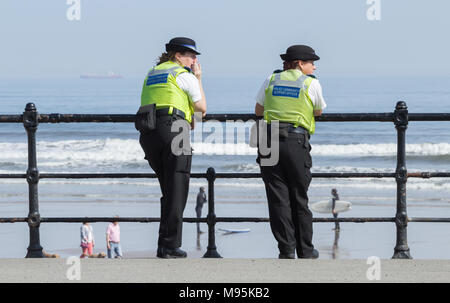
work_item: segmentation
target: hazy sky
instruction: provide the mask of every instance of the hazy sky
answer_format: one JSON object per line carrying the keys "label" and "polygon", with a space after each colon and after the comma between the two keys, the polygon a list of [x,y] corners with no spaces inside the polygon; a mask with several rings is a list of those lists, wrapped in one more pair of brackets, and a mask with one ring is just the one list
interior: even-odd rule
{"label": "hazy sky", "polygon": [[81,21],[71,21],[67,20],[68,0],[1,0],[0,5],[0,77],[30,77],[78,76],[83,73],[104,73],[112,71],[128,76],[143,76],[154,63],[157,57],[164,49],[164,44],[174,36],[187,36],[193,38],[202,54],[200,58],[205,75],[215,76],[248,75],[264,75],[281,66],[280,55],[292,44],[306,44],[312,46],[322,59],[318,63],[318,76],[379,76],[383,75],[406,76],[450,76],[450,17],[450,0],[381,0],[381,21],[369,21],[366,14],[371,5],[367,4],[367,0],[285,0],[269,1],[229,0],[225,1],[203,0],[182,1],[116,0],[81,0]]}

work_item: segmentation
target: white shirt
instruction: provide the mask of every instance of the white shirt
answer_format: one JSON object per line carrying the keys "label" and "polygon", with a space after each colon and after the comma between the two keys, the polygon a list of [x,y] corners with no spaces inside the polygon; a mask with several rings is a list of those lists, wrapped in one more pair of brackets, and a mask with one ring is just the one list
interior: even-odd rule
{"label": "white shirt", "polygon": [[88,226],[83,224],[81,227],[81,242],[84,243],[91,243],[94,239],[93,229],[91,225]]}
{"label": "white shirt", "polygon": [[[310,85],[308,90],[308,94],[310,97],[313,104],[314,111],[315,110],[322,110],[326,108],[326,106],[327,106],[323,97],[321,85],[317,79],[312,79],[312,81]],[[257,103],[263,106],[264,106],[265,94],[265,92],[269,85],[272,74],[264,81],[264,82],[257,94],[256,99]]]}
{"label": "white shirt", "polygon": [[176,81],[178,85],[188,96],[191,101],[195,103],[196,102],[200,101],[202,97],[199,82],[197,78],[192,73],[182,72],[176,79]]}

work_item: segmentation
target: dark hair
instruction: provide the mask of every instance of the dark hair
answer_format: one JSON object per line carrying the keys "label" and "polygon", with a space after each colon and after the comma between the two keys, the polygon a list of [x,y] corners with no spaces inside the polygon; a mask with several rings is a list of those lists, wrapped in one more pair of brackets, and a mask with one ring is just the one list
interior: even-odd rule
{"label": "dark hair", "polygon": [[299,60],[295,60],[291,61],[284,61],[283,64],[283,70],[285,71],[291,69],[295,69],[299,66],[298,65]]}
{"label": "dark hair", "polygon": [[170,51],[162,53],[157,60],[158,61],[157,64],[158,65],[168,61],[174,61],[176,60],[175,56],[177,52],[181,53],[182,55],[187,51],[180,51],[170,50]]}

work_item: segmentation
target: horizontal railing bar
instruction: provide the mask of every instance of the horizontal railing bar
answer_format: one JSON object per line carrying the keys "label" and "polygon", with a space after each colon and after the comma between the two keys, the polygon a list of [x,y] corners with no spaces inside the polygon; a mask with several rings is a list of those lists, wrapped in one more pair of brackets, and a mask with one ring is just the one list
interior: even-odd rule
{"label": "horizontal railing bar", "polygon": [[[143,223],[160,222],[160,218],[156,217],[121,217],[117,218],[113,217],[68,217],[64,218],[56,217],[51,218],[41,218],[41,223],[69,223],[92,222],[115,222],[113,221],[122,222],[130,222]],[[206,222],[206,218],[196,219],[198,218],[183,218],[183,222],[191,223],[198,222]]]}
{"label": "horizontal railing bar", "polygon": [[409,178],[424,178],[441,177],[450,177],[450,172],[435,172],[429,173],[431,172],[415,172],[413,173],[408,173],[407,176]]}
{"label": "horizontal railing bar", "polygon": [[133,114],[38,114],[38,123],[58,123],[81,122],[135,122],[135,115]]}
{"label": "horizontal railing bar", "polygon": [[[376,178],[391,177],[395,177],[395,173],[341,173],[338,172],[334,173],[312,173],[312,178]],[[216,178],[260,178],[262,174],[258,173],[215,173]]]}
{"label": "horizontal railing bar", "polygon": [[10,223],[25,222],[25,223],[28,222],[28,218],[0,218],[0,223]]}
{"label": "horizontal railing bar", "polygon": [[[73,173],[44,173],[39,175],[40,179],[52,179],[56,178],[75,179],[100,178],[157,178],[156,174],[148,173],[79,173],[81,174]],[[194,176],[191,173],[191,178],[205,178],[207,174],[202,174],[205,175],[200,177],[198,176]]]}
{"label": "horizontal railing bar", "polygon": [[415,222],[436,223],[450,223],[450,218],[420,218],[414,217],[412,218],[408,218],[408,221],[411,222]]}
{"label": "horizontal railing bar", "polygon": [[[160,222],[160,218],[156,217],[118,217],[120,218],[112,217],[53,217],[49,218],[41,218],[40,223],[62,223],[103,222],[111,222],[115,221],[120,222],[143,223]],[[323,223],[324,222],[350,222],[354,223],[375,222],[395,222],[395,218],[385,217],[371,217],[351,218],[353,217],[345,218],[313,218],[313,222]],[[215,222],[251,222],[256,223],[265,222],[269,222],[269,218],[247,217],[216,217]],[[6,223],[27,222],[29,218],[0,218],[0,223]],[[188,223],[207,222],[207,218],[183,218],[183,222]]]}
{"label": "horizontal railing bar", "polygon": [[23,115],[0,115],[0,123],[23,123]]}
{"label": "horizontal railing bar", "polygon": [[[115,221],[122,222],[150,223],[155,222],[160,222],[160,218],[154,217],[118,217],[120,218],[112,217],[55,217],[51,218],[41,218],[40,223],[71,223],[94,222],[111,222]],[[387,217],[365,217],[331,218],[319,217],[317,218],[313,218],[313,222],[317,223],[332,222],[346,222],[355,223],[378,222],[395,222],[395,218]],[[243,222],[251,222],[255,223],[264,222],[269,222],[269,218],[241,217],[218,217],[214,220],[217,222],[236,222],[234,223]],[[441,223],[450,223],[450,218],[441,218],[419,217],[408,218],[408,222]],[[0,223],[9,223],[28,222],[28,218],[24,217],[20,217],[18,218],[0,218]],[[183,218],[183,222],[190,223],[202,222],[206,223],[208,218]]]}
{"label": "horizontal railing bar", "polygon": [[[156,174],[146,173],[43,173],[39,175],[39,179],[72,179],[117,178],[156,178]],[[385,178],[389,177],[394,178],[396,173],[312,173],[312,178]],[[414,172],[412,173],[407,173],[407,178],[427,178],[446,177],[450,177],[450,172]],[[216,178],[260,178],[262,174],[258,173],[216,173]],[[0,174],[0,179],[11,179],[26,178],[27,174]],[[205,178],[208,176],[204,173],[192,173],[190,178]]]}
{"label": "horizontal railing bar", "polygon": [[0,174],[0,179],[15,179],[26,178],[26,174]]}
{"label": "horizontal railing bar", "polygon": [[[355,223],[376,222],[395,222],[395,218],[387,217],[365,217],[357,218],[353,217],[343,218],[328,218],[321,217],[317,218],[313,218],[313,222],[317,223],[330,222],[350,222]],[[217,217],[215,222],[251,222],[255,223],[262,222],[270,222],[268,218],[261,218],[241,217],[237,218],[231,217]]]}
{"label": "horizontal railing bar", "polygon": [[[64,123],[77,122],[81,123],[86,122],[134,122],[135,114],[62,114],[57,113],[53,114],[38,114],[38,123]],[[371,122],[393,122],[394,113],[328,113],[316,118],[316,121],[325,122],[360,122],[364,121]],[[243,121],[256,120],[260,118],[253,114],[207,114],[203,119],[203,121],[215,120],[220,122],[224,122],[228,120],[241,120]],[[408,121],[450,121],[450,113],[408,113]],[[0,123],[22,123],[23,119],[23,115],[0,115]]]}
{"label": "horizontal railing bar", "polygon": [[450,113],[408,113],[408,120],[411,121],[450,121]]}

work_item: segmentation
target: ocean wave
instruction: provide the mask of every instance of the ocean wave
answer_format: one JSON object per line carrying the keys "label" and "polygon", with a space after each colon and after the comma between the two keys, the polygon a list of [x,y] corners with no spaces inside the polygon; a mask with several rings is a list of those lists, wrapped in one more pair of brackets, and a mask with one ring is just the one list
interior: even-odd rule
{"label": "ocean wave", "polygon": [[[312,173],[395,173],[395,168],[365,167],[343,166],[338,166],[334,165],[332,166],[314,166],[311,170]],[[240,164],[227,164],[216,168],[216,172],[219,173],[223,172],[228,173],[234,172],[239,173],[260,173],[259,165],[255,163],[246,163]],[[41,174],[46,173],[61,173],[65,174],[70,173],[87,173],[84,171],[73,170],[69,171],[65,170],[50,171],[46,169],[41,168],[42,163],[38,163],[38,167]],[[10,169],[13,167],[1,167],[0,174],[9,174],[26,173],[26,167],[22,170]],[[424,171],[432,173],[446,171],[446,169],[425,169],[427,170],[409,168],[407,173],[411,173]],[[145,173],[154,173],[145,162]],[[200,171],[192,169],[191,173],[204,173],[204,170]],[[99,173],[104,171],[99,171],[91,170],[90,173]],[[131,171],[124,172],[118,170],[114,172],[126,173]],[[48,163],[47,167],[51,167],[53,163]],[[55,168],[61,164],[54,163]],[[132,169],[131,173],[136,173],[136,171]],[[383,179],[377,178],[379,180]]]}
{"label": "ocean wave", "polygon": [[[397,144],[393,143],[381,143],[379,144],[358,144],[338,145],[334,144],[324,145],[314,145],[311,153],[312,155],[331,156],[344,156],[348,155],[363,156],[397,156]],[[450,156],[450,143],[421,143],[417,144],[406,144],[406,156]]]}
{"label": "ocean wave", "polygon": [[[144,154],[137,140],[127,139],[108,139],[86,140],[37,141],[38,164],[40,168],[57,169],[100,168],[130,169],[147,168],[148,164],[144,159]],[[326,144],[313,144],[312,156],[332,157],[336,156],[349,158],[378,156],[387,157],[396,157],[397,147],[395,143],[382,143],[378,144],[352,144],[348,145]],[[27,164],[28,149],[26,143],[0,143],[0,168],[22,170]],[[237,155],[241,156],[246,155],[256,156],[256,149],[251,147],[244,143],[232,144],[193,143],[194,155]],[[450,143],[417,143],[406,145],[406,153],[408,157],[431,157],[437,161],[445,162],[450,159]],[[215,168],[227,171],[259,171],[255,162],[247,164],[229,162],[220,167]]]}
{"label": "ocean wave", "polygon": [[[390,190],[395,191],[397,186],[394,178],[364,178],[352,179],[329,178],[325,179],[313,179],[310,188],[345,188],[357,190],[370,189]],[[159,184],[157,180],[153,179],[142,180],[118,179],[80,179],[67,180],[65,179],[58,180],[52,179],[41,179],[39,185],[66,185],[92,187],[109,186],[113,185],[118,186],[128,186],[149,187],[159,192]],[[409,178],[406,184],[407,190],[450,191],[450,180],[447,178],[420,179]],[[234,188],[242,190],[247,188],[254,189],[258,188],[264,190],[264,184],[260,178],[254,179],[217,179],[214,186],[218,189],[223,189]],[[196,190],[201,186],[207,186],[207,181],[200,179],[192,179],[190,183],[190,188]],[[26,179],[0,179],[0,184],[26,184]]]}

